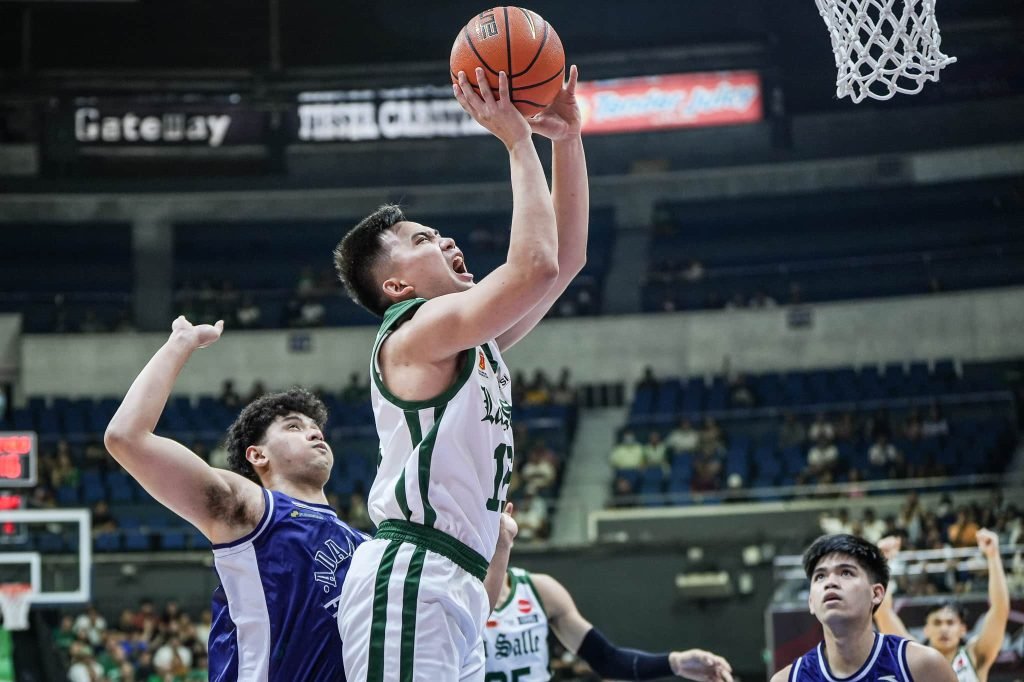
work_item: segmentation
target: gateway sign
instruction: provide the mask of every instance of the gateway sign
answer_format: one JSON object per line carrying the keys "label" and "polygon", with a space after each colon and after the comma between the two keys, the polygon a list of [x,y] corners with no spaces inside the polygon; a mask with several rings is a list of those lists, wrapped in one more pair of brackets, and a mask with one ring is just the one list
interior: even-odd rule
{"label": "gateway sign", "polygon": [[233,118],[228,114],[192,115],[181,113],[165,113],[157,115],[140,115],[130,111],[124,114],[104,115],[99,108],[83,107],[75,110],[75,138],[81,143],[199,143],[218,148],[225,142]]}

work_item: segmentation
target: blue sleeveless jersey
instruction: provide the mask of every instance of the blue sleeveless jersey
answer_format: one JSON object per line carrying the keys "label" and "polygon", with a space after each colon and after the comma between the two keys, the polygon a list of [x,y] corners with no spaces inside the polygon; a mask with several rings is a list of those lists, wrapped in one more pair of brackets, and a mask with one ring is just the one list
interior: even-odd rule
{"label": "blue sleeveless jersey", "polygon": [[824,654],[824,642],[795,661],[788,677],[790,682],[913,682],[906,658],[906,648],[908,640],[895,636],[875,633],[875,642],[870,655],[860,670],[848,677],[840,677],[833,675]]}
{"label": "blue sleeveless jersey", "polygon": [[264,489],[265,511],[255,531],[233,543],[213,545],[215,568],[221,583],[213,593],[211,631],[209,641],[209,680],[220,682],[329,681],[345,680],[340,640],[336,620],[342,586],[355,548],[369,537],[347,526],[329,506],[302,502],[284,494]]}

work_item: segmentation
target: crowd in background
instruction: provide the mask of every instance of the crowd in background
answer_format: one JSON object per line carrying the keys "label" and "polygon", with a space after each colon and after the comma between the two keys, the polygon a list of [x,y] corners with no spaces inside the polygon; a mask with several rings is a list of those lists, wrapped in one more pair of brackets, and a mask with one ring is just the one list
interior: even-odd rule
{"label": "crowd in background", "polygon": [[[910,492],[896,513],[880,517],[872,507],[864,508],[859,518],[853,518],[846,507],[821,514],[820,529],[822,533],[851,533],[874,543],[888,536],[900,537],[902,551],[920,550],[977,549],[977,533],[983,527],[997,534],[999,545],[1018,545],[1024,540],[1024,516],[1016,501],[1007,500],[1001,491],[994,490],[987,501],[956,504],[951,494],[944,492],[936,505],[923,504],[917,492]],[[985,592],[987,588],[987,572],[957,570],[957,559],[938,560],[941,570],[925,571],[925,563],[936,564],[936,558],[906,562],[904,574],[896,576],[899,593],[910,596],[924,596],[946,593]],[[1019,553],[1012,564],[1007,566],[1008,578],[1018,591],[1024,590],[1024,564]]]}
{"label": "crowd in background", "polygon": [[207,649],[211,625],[211,611],[205,610],[196,618],[180,610],[176,602],[170,600],[159,611],[150,600],[142,600],[136,610],[124,609],[115,620],[109,620],[93,605],[89,605],[84,612],[75,615],[65,614],[52,634],[53,643],[68,672],[68,682],[171,682],[204,681],[208,679]]}

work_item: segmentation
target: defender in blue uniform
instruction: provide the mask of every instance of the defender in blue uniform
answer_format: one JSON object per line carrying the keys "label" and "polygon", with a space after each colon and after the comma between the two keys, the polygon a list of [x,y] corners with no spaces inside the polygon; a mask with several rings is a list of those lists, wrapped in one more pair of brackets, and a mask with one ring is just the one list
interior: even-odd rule
{"label": "defender in blue uniform", "polygon": [[229,430],[227,442],[231,471],[213,468],[181,444],[153,433],[176,378],[193,352],[218,340],[224,324],[194,326],[181,316],[172,324],[172,334],[137,377],[106,431],[105,444],[112,455],[154,498],[198,528],[213,544],[215,567],[221,582],[213,597],[213,621],[209,642],[210,679],[220,682],[336,681],[345,679],[336,616],[342,587],[354,549],[367,537],[343,523],[328,505],[323,489],[333,465],[333,453],[321,434],[328,415],[321,400],[301,389],[263,396],[244,408]]}
{"label": "defender in blue uniform", "polygon": [[944,659],[935,651],[904,639],[876,633],[873,628],[872,614],[882,604],[889,578],[889,569],[884,557],[875,545],[855,536],[842,534],[821,537],[810,546],[803,556],[804,569],[810,581],[808,606],[823,626],[824,641],[773,676],[770,682],[956,682],[956,677]]}

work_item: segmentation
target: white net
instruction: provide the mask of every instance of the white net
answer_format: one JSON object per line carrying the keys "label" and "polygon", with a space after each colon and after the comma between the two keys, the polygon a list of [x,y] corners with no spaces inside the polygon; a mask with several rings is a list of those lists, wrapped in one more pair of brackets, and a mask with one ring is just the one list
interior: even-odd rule
{"label": "white net", "polygon": [[2,613],[2,628],[8,631],[28,630],[29,626],[28,614],[33,592],[31,586],[27,584],[7,584],[0,586],[0,613]]}
{"label": "white net", "polygon": [[856,103],[867,97],[883,100],[891,99],[896,93],[913,94],[920,92],[926,81],[938,81],[941,69],[957,60],[942,53],[940,49],[941,37],[935,13],[935,0],[815,0],[820,13],[828,28],[838,69],[837,94],[839,98],[848,96]]}

